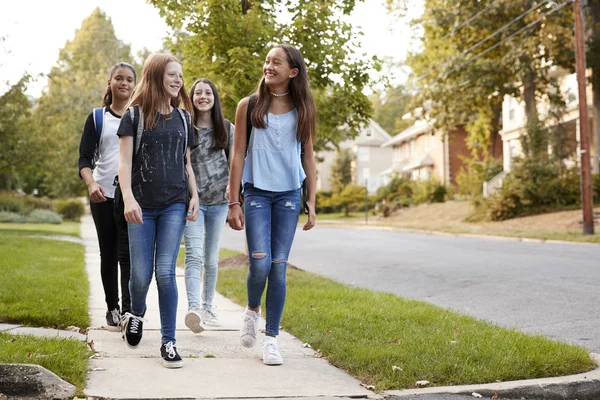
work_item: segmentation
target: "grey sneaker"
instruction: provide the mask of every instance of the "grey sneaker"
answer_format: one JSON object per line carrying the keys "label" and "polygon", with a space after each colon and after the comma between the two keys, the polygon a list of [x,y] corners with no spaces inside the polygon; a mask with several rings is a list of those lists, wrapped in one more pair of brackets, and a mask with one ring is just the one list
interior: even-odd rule
{"label": "grey sneaker", "polygon": [[263,344],[263,363],[266,365],[279,365],[283,364],[283,359],[278,349],[277,341],[275,337],[265,336]]}
{"label": "grey sneaker", "polygon": [[204,329],[202,326],[202,320],[201,316],[198,312],[194,310],[191,310],[186,313],[185,318],[185,325],[194,333],[200,333],[204,331]]}
{"label": "grey sneaker", "polygon": [[201,312],[201,316],[203,324],[209,326],[215,327],[219,327],[220,325],[217,314],[214,312],[212,308],[206,308]]}
{"label": "grey sneaker", "polygon": [[240,339],[242,346],[250,348],[254,346],[256,342],[256,338],[258,333],[258,325],[260,317],[260,308],[257,313],[247,308],[246,308],[243,315],[243,321],[242,326],[240,330]]}
{"label": "grey sneaker", "polygon": [[120,330],[120,323],[121,317],[120,313],[118,309],[114,309],[112,310],[107,310],[106,315],[106,329],[110,331],[117,332],[121,331]]}

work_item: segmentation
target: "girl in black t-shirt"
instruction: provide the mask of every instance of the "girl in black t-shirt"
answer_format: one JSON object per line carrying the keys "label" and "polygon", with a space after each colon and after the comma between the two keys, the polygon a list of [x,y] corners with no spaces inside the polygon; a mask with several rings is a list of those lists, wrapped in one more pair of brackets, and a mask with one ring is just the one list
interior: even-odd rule
{"label": "girl in black t-shirt", "polygon": [[199,203],[194,174],[190,162],[190,147],[194,141],[188,112],[178,108],[182,100],[186,109],[191,109],[191,103],[185,91],[181,64],[173,56],[162,54],[153,54],[146,60],[141,81],[135,90],[130,104],[135,106],[125,113],[118,131],[120,138],[119,182],[123,197],[125,218],[128,224],[131,259],[130,291],[131,295],[131,313],[126,314],[123,323],[124,336],[129,347],[136,347],[141,342],[147,294],[153,273],[155,273],[158,289],[162,339],[161,354],[164,366],[168,368],[179,368],[184,364],[176,349],[175,333],[178,296],[175,274],[176,262],[186,220],[195,221],[198,215]]}

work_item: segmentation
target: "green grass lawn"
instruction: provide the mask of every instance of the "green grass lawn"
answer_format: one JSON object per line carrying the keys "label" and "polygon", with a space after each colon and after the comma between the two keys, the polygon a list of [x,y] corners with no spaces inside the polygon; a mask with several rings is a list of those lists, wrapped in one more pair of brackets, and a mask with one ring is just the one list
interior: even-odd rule
{"label": "green grass lawn", "polygon": [[[503,328],[420,301],[407,300],[393,295],[350,287],[308,272],[290,269],[288,273],[288,291],[282,327],[321,353],[334,365],[347,371],[362,381],[375,386],[377,390],[412,388],[417,380],[427,380],[434,386],[484,383],[564,375],[589,371],[596,366],[584,348],[553,341],[540,336],[527,335],[518,331]],[[224,269],[219,272],[218,291],[242,305],[246,304],[246,269]]]}
{"label": "green grass lawn", "polygon": [[89,327],[88,303],[89,289],[84,260],[84,246],[80,244],[48,239],[29,237],[30,231],[0,230],[0,274],[3,278],[0,287],[0,321],[38,327],[48,326],[62,328],[72,325],[84,328]]}
{"label": "green grass lawn", "polygon": [[[225,249],[220,249],[219,259],[222,260],[226,258],[240,254],[242,254],[238,252],[233,250]],[[176,263],[177,266],[182,268],[184,267],[185,259],[185,248],[181,247],[179,251],[178,256]]]}
{"label": "green grass lawn", "polygon": [[27,232],[31,234],[60,235],[77,236],[75,237],[80,237],[80,224],[77,222],[64,222],[61,224],[45,224],[23,223],[0,223],[0,231],[16,231]]}
{"label": "green grass lawn", "polygon": [[86,343],[72,339],[50,338],[43,338],[26,335],[13,335],[5,333],[0,333],[0,363],[37,364],[55,373],[63,379],[76,386],[79,393],[83,393],[86,383],[88,359],[92,354]]}
{"label": "green grass lawn", "polygon": [[[0,321],[38,327],[51,327],[64,328],[71,325],[85,328],[89,326],[88,304],[89,286],[85,270],[84,255],[84,247],[79,244],[49,239],[30,237],[31,233],[58,234],[72,234],[79,231],[79,224],[70,223],[65,226],[28,224],[23,230],[12,229],[22,224],[8,224],[10,229],[5,229],[5,223],[0,225],[0,274],[3,278],[0,287]],[[55,338],[43,338],[26,335],[13,335],[6,333],[0,333],[0,363],[32,363],[41,365],[77,387],[78,392],[82,394],[86,382],[88,358],[91,354],[86,343],[75,340]]]}

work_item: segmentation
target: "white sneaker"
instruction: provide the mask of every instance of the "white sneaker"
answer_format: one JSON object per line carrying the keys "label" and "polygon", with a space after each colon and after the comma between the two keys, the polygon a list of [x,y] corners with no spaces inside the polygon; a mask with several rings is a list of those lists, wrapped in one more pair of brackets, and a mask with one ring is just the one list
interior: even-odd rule
{"label": "white sneaker", "polygon": [[218,315],[214,312],[212,308],[205,308],[201,313],[202,323],[205,325],[215,327],[219,327],[220,323],[218,319]]}
{"label": "white sneaker", "polygon": [[260,308],[257,313],[247,308],[246,308],[243,315],[243,321],[242,326],[240,330],[240,339],[242,346],[250,348],[254,346],[256,342],[256,338],[258,333],[258,325],[260,317]]}
{"label": "white sneaker", "polygon": [[185,318],[185,325],[194,333],[200,333],[204,331],[204,329],[202,326],[202,320],[201,316],[198,312],[194,310],[191,310],[186,313]]}
{"label": "white sneaker", "polygon": [[278,349],[277,341],[275,337],[265,336],[263,344],[263,363],[266,365],[279,365],[283,364],[283,359]]}

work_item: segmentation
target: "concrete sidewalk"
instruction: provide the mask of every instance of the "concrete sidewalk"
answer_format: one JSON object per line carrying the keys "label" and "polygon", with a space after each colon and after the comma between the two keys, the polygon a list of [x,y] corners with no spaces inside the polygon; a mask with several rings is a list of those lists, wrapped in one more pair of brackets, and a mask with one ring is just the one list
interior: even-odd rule
{"label": "concrete sidewalk", "polygon": [[194,334],[184,326],[184,317],[187,307],[183,270],[177,269],[179,294],[176,337],[178,351],[184,359],[184,368],[172,370],[163,367],[160,356],[160,323],[158,309],[158,293],[154,280],[148,295],[143,338],[138,348],[129,349],[119,333],[104,330],[106,307],[99,269],[99,251],[92,217],[88,215],[81,219],[81,230],[86,249],[86,267],[90,283],[90,311],[93,322],[87,336],[97,353],[90,361],[88,380],[85,393],[90,398],[265,398],[332,397],[377,397],[374,393],[360,386],[360,382],[346,373],[332,366],[324,359],[318,358],[312,349],[304,348],[299,340],[283,331],[279,338],[280,349],[284,360],[284,365],[275,367],[263,365],[262,358],[261,338],[254,349],[245,349],[239,343],[238,330],[241,323],[242,307],[217,294],[216,299],[217,312],[222,323],[221,328],[211,328],[200,334]]}

